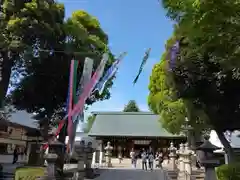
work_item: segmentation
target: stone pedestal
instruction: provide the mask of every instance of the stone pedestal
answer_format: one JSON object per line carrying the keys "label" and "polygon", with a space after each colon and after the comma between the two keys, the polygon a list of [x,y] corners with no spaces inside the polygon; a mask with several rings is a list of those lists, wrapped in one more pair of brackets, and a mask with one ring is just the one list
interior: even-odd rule
{"label": "stone pedestal", "polygon": [[178,151],[176,152],[179,156],[178,163],[179,161],[178,166],[179,166],[178,169],[179,167],[178,178],[176,179],[180,180],[183,180],[184,178],[185,167],[184,160],[184,145],[185,144],[181,143]]}
{"label": "stone pedestal", "polygon": [[55,180],[56,178],[56,173],[55,175],[56,171],[56,167],[55,164],[58,157],[57,154],[53,153],[49,153],[45,155],[44,158],[47,162],[48,166],[47,164],[47,179]]}
{"label": "stone pedestal", "polygon": [[49,154],[53,154],[57,155],[57,158],[55,163],[55,167],[57,171],[54,172],[57,172],[58,170],[58,173],[55,173],[56,178],[59,178],[60,175],[61,177],[63,172],[62,170],[64,163],[64,159],[66,159],[62,156],[64,156],[64,145],[65,147],[64,143],[62,143],[55,138],[54,140],[53,138],[53,140],[49,142],[48,153]]}
{"label": "stone pedestal", "polygon": [[91,178],[94,177],[94,172],[91,166],[93,157],[93,152],[92,143],[90,142],[88,142],[87,147],[85,149],[85,170],[86,176],[87,178]]}
{"label": "stone pedestal", "polygon": [[190,175],[191,177],[192,171],[191,165],[192,161],[191,163],[191,158],[194,153],[193,151],[189,149],[189,146],[187,142],[185,145],[184,153],[184,157],[185,171],[187,174],[188,175]]}
{"label": "stone pedestal", "polygon": [[84,152],[85,146],[85,141],[84,142],[83,140],[79,142],[75,142],[75,155],[74,153],[75,158],[78,162],[77,169],[77,171],[74,176],[74,180],[84,180],[85,174],[84,164],[85,156]]}
{"label": "stone pedestal", "polygon": [[174,171],[175,170],[177,169],[176,162],[177,155],[176,154],[177,148],[175,148],[173,142],[170,143],[169,152],[170,152],[169,155],[170,160],[169,167],[170,169]]}
{"label": "stone pedestal", "polygon": [[196,169],[197,168],[196,165],[197,161],[197,157],[196,153],[193,153],[191,157],[191,165],[192,169]]}

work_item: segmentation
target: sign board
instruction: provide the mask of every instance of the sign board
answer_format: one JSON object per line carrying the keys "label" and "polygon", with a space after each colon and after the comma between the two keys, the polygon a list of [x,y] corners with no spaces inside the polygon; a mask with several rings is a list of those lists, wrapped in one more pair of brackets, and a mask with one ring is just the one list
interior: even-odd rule
{"label": "sign board", "polygon": [[45,168],[39,167],[20,167],[22,168],[17,168],[15,172],[15,176],[14,180],[35,180],[39,177],[41,177],[45,175]]}
{"label": "sign board", "polygon": [[134,144],[137,145],[149,145],[151,142],[151,140],[134,140]]}

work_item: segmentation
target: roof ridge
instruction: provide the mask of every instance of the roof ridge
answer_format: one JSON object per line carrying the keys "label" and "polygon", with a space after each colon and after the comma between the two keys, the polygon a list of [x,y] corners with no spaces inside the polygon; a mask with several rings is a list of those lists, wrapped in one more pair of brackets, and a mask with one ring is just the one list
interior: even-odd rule
{"label": "roof ridge", "polygon": [[130,112],[116,111],[94,111],[90,113],[93,113],[91,114],[100,115],[157,115],[149,111],[134,112]]}

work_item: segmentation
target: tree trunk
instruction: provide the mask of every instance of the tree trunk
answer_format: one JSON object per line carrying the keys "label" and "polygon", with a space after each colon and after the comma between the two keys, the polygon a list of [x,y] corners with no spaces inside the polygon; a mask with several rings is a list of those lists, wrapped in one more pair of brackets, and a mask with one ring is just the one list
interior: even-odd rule
{"label": "tree trunk", "polygon": [[229,163],[231,163],[235,162],[236,158],[235,157],[235,153],[233,149],[228,141],[225,136],[223,132],[223,131],[217,129],[215,130],[217,134],[219,139],[224,147],[225,150],[228,156]]}
{"label": "tree trunk", "polygon": [[11,73],[11,70],[13,63],[12,59],[9,59],[7,51],[0,51],[0,65],[2,69],[1,68],[1,73],[0,75],[2,79],[1,78],[0,85],[0,108],[3,108],[4,104],[4,100],[8,89]]}
{"label": "tree trunk", "polygon": [[[63,170],[65,158],[65,152],[66,154],[65,148],[64,146],[64,150],[63,150],[60,152],[58,152],[58,156],[57,163],[56,162],[57,169],[61,170],[60,171],[61,178],[63,175]],[[59,136],[58,140],[65,145],[66,135],[67,135],[66,132],[66,124],[65,124],[60,133]]]}

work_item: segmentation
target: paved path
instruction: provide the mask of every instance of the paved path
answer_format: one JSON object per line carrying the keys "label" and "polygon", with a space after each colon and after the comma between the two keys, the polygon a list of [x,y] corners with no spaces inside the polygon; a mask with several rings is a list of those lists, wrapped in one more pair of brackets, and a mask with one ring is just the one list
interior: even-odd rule
{"label": "paved path", "polygon": [[134,180],[168,180],[162,170],[145,171],[138,169],[107,169],[107,170],[103,172],[100,176],[95,179],[96,180]]}
{"label": "paved path", "polygon": [[8,163],[4,163],[2,164],[3,168],[3,177],[0,176],[0,180],[13,180],[14,174],[17,167],[22,166],[22,164],[20,163],[12,164]]}

